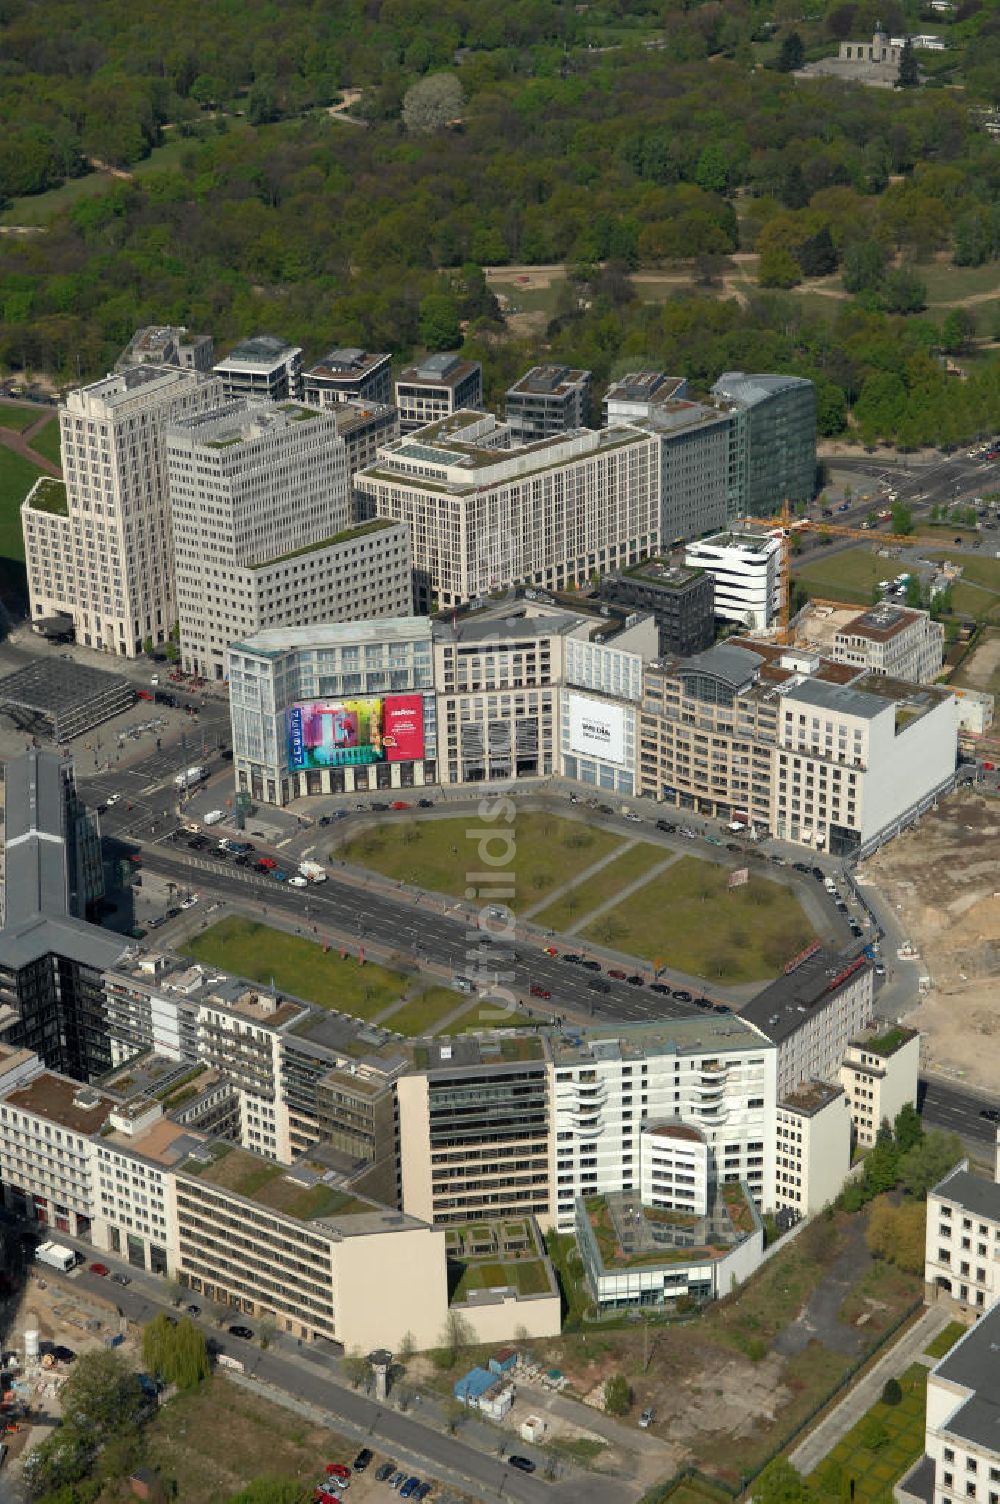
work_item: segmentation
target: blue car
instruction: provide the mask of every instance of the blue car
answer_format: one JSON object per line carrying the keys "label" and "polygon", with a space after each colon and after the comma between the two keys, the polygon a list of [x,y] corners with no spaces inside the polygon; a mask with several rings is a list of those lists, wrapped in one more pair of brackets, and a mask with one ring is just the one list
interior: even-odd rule
{"label": "blue car", "polygon": [[286,882],[288,879],[288,874],[284,870],[277,868],[271,870],[271,877],[278,882]]}
{"label": "blue car", "polygon": [[420,1486],[420,1479],[416,1476],[411,1476],[406,1481],[401,1488],[399,1492],[401,1498],[410,1498]]}

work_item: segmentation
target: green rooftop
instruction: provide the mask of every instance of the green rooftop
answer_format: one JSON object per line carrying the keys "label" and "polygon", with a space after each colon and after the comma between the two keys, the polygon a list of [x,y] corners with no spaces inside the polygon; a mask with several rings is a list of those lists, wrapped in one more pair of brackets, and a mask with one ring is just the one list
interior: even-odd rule
{"label": "green rooftop", "polygon": [[[188,1157],[181,1167],[184,1173],[195,1176],[274,1211],[303,1221],[368,1214],[379,1210],[370,1203],[322,1182],[307,1185],[290,1178],[289,1168],[263,1159],[224,1141],[216,1140],[205,1145],[203,1150],[211,1156],[207,1164],[199,1158]],[[304,1161],[298,1168],[322,1173],[325,1167]]]}
{"label": "green rooftop", "polygon": [[42,477],[36,483],[28,497],[28,502],[32,509],[66,517],[68,513],[67,493],[64,482],[50,477]]}
{"label": "green rooftop", "polygon": [[860,1042],[861,1047],[867,1051],[886,1057],[893,1055],[905,1044],[914,1037],[917,1031],[900,1026],[896,1026],[875,1037]]}
{"label": "green rooftop", "polygon": [[399,524],[392,519],[384,518],[376,518],[346,529],[315,543],[305,545],[269,559],[249,566],[253,570],[263,570],[304,555],[322,550],[329,547],[350,542]]}

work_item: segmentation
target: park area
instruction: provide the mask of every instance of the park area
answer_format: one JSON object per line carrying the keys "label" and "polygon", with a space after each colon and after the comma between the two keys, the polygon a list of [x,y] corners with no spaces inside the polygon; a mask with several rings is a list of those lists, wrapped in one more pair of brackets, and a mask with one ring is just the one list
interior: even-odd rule
{"label": "park area", "polygon": [[823,1497],[840,1498],[849,1490],[856,1504],[880,1504],[891,1496],[892,1486],[924,1452],[927,1366],[919,1362],[911,1365],[898,1379],[900,1397],[895,1404],[880,1399],[832,1450],[807,1479]]}

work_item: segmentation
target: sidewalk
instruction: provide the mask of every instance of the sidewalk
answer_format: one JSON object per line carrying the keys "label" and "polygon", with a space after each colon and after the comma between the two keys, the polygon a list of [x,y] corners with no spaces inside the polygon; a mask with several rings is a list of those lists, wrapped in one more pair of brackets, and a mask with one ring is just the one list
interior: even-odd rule
{"label": "sidewalk", "polygon": [[789,1455],[789,1459],[803,1477],[808,1476],[880,1397],[886,1381],[892,1377],[899,1377],[912,1362],[920,1360],[928,1344],[948,1323],[950,1315],[942,1306],[935,1306],[926,1310],[850,1389],[844,1398],[819,1423]]}

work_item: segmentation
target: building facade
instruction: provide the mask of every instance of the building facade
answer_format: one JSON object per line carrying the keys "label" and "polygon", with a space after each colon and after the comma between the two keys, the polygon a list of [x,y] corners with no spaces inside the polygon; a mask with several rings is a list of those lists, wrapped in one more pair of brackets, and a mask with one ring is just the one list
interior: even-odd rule
{"label": "building facade", "polygon": [[403,369],[395,385],[395,403],[399,413],[400,429],[404,434],[439,421],[457,412],[481,409],[483,402],[482,368],[480,362],[466,361],[453,354],[440,353],[427,356],[417,365]]}
{"label": "building facade", "polygon": [[206,373],[211,372],[214,346],[212,336],[192,334],[183,326],[157,326],[139,328],[115,364],[116,373],[140,365],[169,366]]}
{"label": "building facade", "polygon": [[671,558],[651,558],[623,572],[602,576],[600,583],[601,597],[617,606],[626,606],[652,614],[658,627],[660,656],[688,657],[702,652],[713,644],[715,633],[714,604],[714,583],[711,576]]}
{"label": "building facade", "polygon": [[456,606],[518,583],[553,590],[573,588],[607,569],[634,564],[658,547],[659,470],[656,440],[636,430],[582,431],[511,449],[509,431],[493,417],[463,412],[380,451],[377,463],[355,477],[356,488],[372,498],[376,514],[407,523],[412,530],[417,608]]}
{"label": "building facade", "polygon": [[773,516],[786,498],[790,502],[811,500],[816,488],[816,402],[813,382],[794,376],[744,373],[735,371],[722,374],[712,387],[712,399],[732,404],[746,414],[745,474],[742,509],[751,516]]}
{"label": "building facade", "polygon": [[334,349],[305,373],[303,381],[304,400],[311,405],[323,408],[355,401],[365,405],[385,405],[390,403],[392,395],[391,354],[387,352],[371,353],[357,347]]}
{"label": "building facade", "polygon": [[21,507],[32,619],[64,614],[72,618],[78,642],[127,657],[137,657],[146,641],[165,643],[176,619],[172,534],[165,449],[165,428],[173,420],[198,414],[217,404],[222,392],[218,380],[199,371],[139,365],[69,394],[59,413],[64,485],[41,478]]}
{"label": "building facade", "polygon": [[222,360],[216,363],[214,371],[221,380],[224,397],[228,400],[300,401],[302,397],[301,348],[292,346],[282,339],[269,335],[258,335],[243,341]]}
{"label": "building facade", "polygon": [[549,364],[534,367],[506,391],[506,420],[514,444],[525,444],[587,426],[590,418],[591,372],[583,370],[574,370],[562,365]]}
{"label": "building facade", "polygon": [[786,1209],[801,1218],[814,1215],[835,1200],[844,1186],[851,1164],[851,1124],[848,1104],[843,1090],[826,1082],[812,1081],[779,1099],[776,1112],[773,1207]]}
{"label": "building facade", "polygon": [[874,1146],[882,1124],[892,1125],[904,1105],[917,1106],[920,1043],[917,1031],[896,1027],[863,1040],[852,1041],[848,1046],[840,1072],[840,1079],[850,1109],[855,1142],[864,1147]]}
{"label": "building facade", "polygon": [[782,541],[779,536],[732,529],[688,544],[685,550],[685,565],[705,571],[712,579],[714,588],[714,612],[716,617],[756,631],[768,629],[780,614],[782,585],[781,572]]}
{"label": "building facade", "polygon": [[836,661],[912,683],[931,683],[943,669],[944,641],[944,624],[932,620],[928,612],[909,609],[884,602],[860,613],[851,608],[816,604],[801,612],[795,623],[795,641],[815,648]]}
{"label": "building facade", "polygon": [[927,1301],[952,1300],[963,1313],[979,1315],[1000,1301],[1000,1185],[970,1173],[968,1160],[963,1160],[927,1194],[925,1266],[925,1289]]}
{"label": "building facade", "polygon": [[840,1067],[851,1041],[866,1031],[873,1018],[873,968],[866,956],[837,955],[816,944],[789,962],[782,974],[756,995],[742,1011],[740,1017],[760,1030],[777,1048],[776,1081],[778,1100],[783,1102],[816,1081],[838,1084]]}

